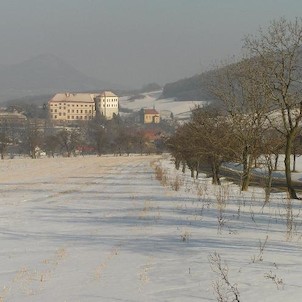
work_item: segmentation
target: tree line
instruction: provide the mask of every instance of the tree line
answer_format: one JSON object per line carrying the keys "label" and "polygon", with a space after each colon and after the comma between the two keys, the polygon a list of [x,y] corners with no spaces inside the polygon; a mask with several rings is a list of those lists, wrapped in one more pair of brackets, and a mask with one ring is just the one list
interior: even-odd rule
{"label": "tree line", "polygon": [[5,122],[0,122],[0,153],[2,160],[7,153],[13,157],[16,154],[23,154],[36,159],[42,152],[49,156],[54,156],[61,155],[69,157],[75,155],[96,154],[100,156],[104,154],[113,154],[118,155],[134,153],[140,154],[162,152],[163,146],[160,135],[156,141],[151,141],[146,135],[145,129],[134,124],[130,124],[123,120],[119,116],[115,116],[112,120],[107,120],[102,117],[97,117],[92,121],[63,126],[53,125],[49,119],[28,119],[25,124],[16,124]]}
{"label": "tree line", "polygon": [[267,29],[260,29],[257,35],[245,36],[242,57],[238,60],[221,64],[212,71],[207,78],[207,89],[220,102],[220,106],[207,106],[203,108],[194,108],[190,121],[178,127],[177,131],[167,142],[175,161],[176,167],[182,164],[189,167],[193,174],[198,171],[201,164],[209,165],[213,173],[213,182],[219,184],[219,171],[223,162],[236,161],[241,163],[243,168],[241,186],[241,190],[247,190],[250,180],[252,167],[258,160],[265,164],[268,171],[267,184],[270,185],[272,172],[275,166],[274,160],[278,158],[278,154],[283,153],[285,157],[284,162],[287,188],[290,198],[298,198],[292,183],[292,176],[291,155],[298,152],[299,141],[297,141],[301,131],[302,109],[302,70],[301,61],[302,29],[302,20],[297,18],[291,22],[283,18],[272,21]]}

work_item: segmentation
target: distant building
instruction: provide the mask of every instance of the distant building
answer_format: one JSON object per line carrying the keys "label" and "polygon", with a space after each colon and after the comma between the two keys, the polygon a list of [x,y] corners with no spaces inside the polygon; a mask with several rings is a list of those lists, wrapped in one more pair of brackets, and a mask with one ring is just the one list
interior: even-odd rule
{"label": "distant building", "polygon": [[15,112],[0,111],[0,124],[3,125],[25,125],[27,121],[27,117],[21,113]]}
{"label": "distant building", "polygon": [[50,118],[56,121],[85,121],[93,119],[96,113],[95,108],[95,102],[94,100],[95,94],[85,93],[58,93],[48,102]]}
{"label": "distant building", "polygon": [[160,123],[160,114],[154,109],[141,109],[141,122],[145,124],[152,124],[152,123],[156,124]]}
{"label": "distant building", "polygon": [[110,91],[103,91],[103,92],[95,97],[96,111],[102,116],[106,117],[106,119],[112,119],[115,114],[116,116],[119,112],[119,99],[117,95]]}
{"label": "distant building", "polygon": [[113,115],[118,113],[118,96],[110,91],[105,91],[99,94],[93,93],[59,93],[54,96],[48,103],[50,118],[55,121],[85,121],[92,120],[96,115],[98,113],[103,116],[107,119],[112,119]]}

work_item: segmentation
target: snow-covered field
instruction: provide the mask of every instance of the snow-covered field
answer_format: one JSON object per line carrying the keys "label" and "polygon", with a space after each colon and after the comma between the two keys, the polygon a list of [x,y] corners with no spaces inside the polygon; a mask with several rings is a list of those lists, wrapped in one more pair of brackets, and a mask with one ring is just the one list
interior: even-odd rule
{"label": "snow-covered field", "polygon": [[[302,301],[302,245],[301,202],[288,200],[285,193],[273,194],[269,205],[263,206],[263,189],[252,187],[248,193],[240,193],[237,186],[226,182],[220,187],[213,187],[209,179],[202,177],[196,182],[174,170],[169,158],[163,159],[157,156],[47,158],[35,160],[25,159],[3,160],[0,164],[0,202],[1,208],[0,231],[0,301],[63,301],[132,301],[180,301],[217,301],[217,292],[228,301],[234,301],[234,293],[239,292],[239,301]],[[157,178],[153,169],[158,165]]]}
{"label": "snow-covered field", "polygon": [[140,98],[129,100],[128,101],[129,97],[120,97],[120,105],[124,108],[126,108],[134,111],[138,111],[143,108],[151,108],[155,107],[155,108],[165,119],[165,116],[169,117],[172,112],[174,117],[178,119],[188,119],[191,114],[191,110],[195,108],[197,105],[201,105],[206,102],[200,101],[175,101],[173,98],[167,99],[160,98],[162,91],[154,91],[156,92],[142,93],[143,98]]}

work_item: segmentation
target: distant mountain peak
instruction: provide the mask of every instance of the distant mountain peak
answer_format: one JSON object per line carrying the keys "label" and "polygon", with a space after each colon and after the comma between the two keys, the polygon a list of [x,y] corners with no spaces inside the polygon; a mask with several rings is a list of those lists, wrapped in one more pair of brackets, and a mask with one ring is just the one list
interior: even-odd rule
{"label": "distant mountain peak", "polygon": [[98,91],[106,89],[113,89],[110,84],[88,76],[75,68],[70,64],[62,59],[52,54],[47,53],[35,56],[17,64],[0,67],[0,102],[29,95],[31,96],[35,95],[50,94],[60,91],[72,91],[76,92],[83,91]]}

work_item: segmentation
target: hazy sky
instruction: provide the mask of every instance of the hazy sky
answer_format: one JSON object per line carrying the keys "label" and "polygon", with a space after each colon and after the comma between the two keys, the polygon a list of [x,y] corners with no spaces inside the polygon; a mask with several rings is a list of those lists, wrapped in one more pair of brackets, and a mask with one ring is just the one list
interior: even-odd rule
{"label": "hazy sky", "polygon": [[239,54],[242,46],[242,40],[245,35],[256,33],[260,26],[266,27],[271,20],[281,17],[292,19],[302,14],[302,0],[297,0],[0,0],[0,64],[18,63],[37,55],[46,53],[58,56],[86,74],[107,81],[138,88],[145,84],[152,82],[163,84],[205,71],[217,61]]}

